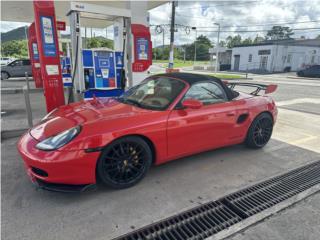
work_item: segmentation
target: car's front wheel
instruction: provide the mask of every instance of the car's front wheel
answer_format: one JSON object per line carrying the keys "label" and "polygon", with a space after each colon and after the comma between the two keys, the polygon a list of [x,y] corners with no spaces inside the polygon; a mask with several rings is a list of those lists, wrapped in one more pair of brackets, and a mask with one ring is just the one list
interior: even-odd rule
{"label": "car's front wheel", "polygon": [[152,154],[151,150],[149,146],[142,138],[134,136],[128,136],[117,140],[108,145],[102,152],[97,164],[97,176],[100,181],[104,184],[110,187],[117,189],[127,188],[132,186],[138,183],[146,174],[152,163]]}
{"label": "car's front wheel", "polygon": [[10,77],[8,73],[6,72],[1,72],[1,80],[6,80]]}
{"label": "car's front wheel", "polygon": [[267,144],[271,137],[273,129],[273,120],[270,114],[266,113],[262,113],[255,118],[251,125],[247,134],[246,140],[245,143],[248,147],[253,148],[261,148]]}

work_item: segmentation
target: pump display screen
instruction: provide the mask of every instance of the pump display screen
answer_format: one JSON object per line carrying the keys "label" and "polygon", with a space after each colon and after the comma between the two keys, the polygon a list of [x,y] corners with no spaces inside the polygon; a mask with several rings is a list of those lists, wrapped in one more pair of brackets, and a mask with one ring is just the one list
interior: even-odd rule
{"label": "pump display screen", "polygon": [[109,68],[110,64],[109,63],[109,59],[99,59],[99,67],[102,68]]}

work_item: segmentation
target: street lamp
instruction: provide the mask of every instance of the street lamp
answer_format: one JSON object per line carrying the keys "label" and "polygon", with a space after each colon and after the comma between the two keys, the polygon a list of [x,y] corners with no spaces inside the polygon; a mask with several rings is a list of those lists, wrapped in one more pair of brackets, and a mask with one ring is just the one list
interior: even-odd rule
{"label": "street lamp", "polygon": [[216,61],[215,72],[217,73],[219,58],[219,54],[218,56],[219,52],[219,45],[220,29],[220,25],[219,23],[215,23],[213,24],[218,26],[218,34],[217,38],[216,51]]}
{"label": "street lamp", "polygon": [[196,34],[195,38],[194,47],[194,64],[195,66],[196,58],[196,49],[197,35],[197,28],[196,27],[192,27],[192,30],[195,30],[195,34]]}

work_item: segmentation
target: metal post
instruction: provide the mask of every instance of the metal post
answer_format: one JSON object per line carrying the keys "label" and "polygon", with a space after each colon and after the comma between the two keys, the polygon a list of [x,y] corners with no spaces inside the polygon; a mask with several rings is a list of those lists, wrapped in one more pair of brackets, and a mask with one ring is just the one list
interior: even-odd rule
{"label": "metal post", "polygon": [[84,30],[85,30],[84,43],[84,48],[87,48],[87,27],[85,27]]}
{"label": "metal post", "polygon": [[169,64],[168,68],[171,69],[173,68],[174,62],[174,40],[175,22],[175,12],[176,2],[174,1],[172,1],[172,14],[171,18],[170,37],[170,51],[169,60]]}
{"label": "metal post", "polygon": [[28,40],[27,29],[29,27],[26,26],[24,27],[25,33],[26,42],[27,46],[27,50],[28,58],[30,58],[30,56],[28,44]]}
{"label": "metal post", "polygon": [[218,26],[218,34],[217,38],[216,51],[216,61],[215,72],[217,73],[219,62],[219,45],[220,29],[220,24],[218,23],[213,23]]}
{"label": "metal post", "polygon": [[197,61],[196,54],[196,50],[197,36],[197,30],[195,27],[195,35],[196,33],[194,45],[195,46],[194,51],[194,65],[196,65],[196,59]]}
{"label": "metal post", "polygon": [[126,43],[125,56],[124,56],[126,60],[127,69],[128,85],[130,89],[133,85],[133,79],[132,64],[132,60],[133,58],[132,53],[132,49],[133,47],[131,41],[132,43],[131,30],[131,19],[129,18],[125,18],[126,26]]}
{"label": "metal post", "polygon": [[162,36],[163,34],[162,38],[163,36],[162,43],[163,41],[162,49],[162,53],[164,53],[165,41],[165,30],[162,26]]}
{"label": "metal post", "polygon": [[26,109],[28,124],[30,128],[33,126],[33,119],[31,106],[30,101],[29,92],[30,88],[28,74],[29,73],[25,72],[26,84],[27,85],[23,87],[23,92],[25,100],[26,105]]}

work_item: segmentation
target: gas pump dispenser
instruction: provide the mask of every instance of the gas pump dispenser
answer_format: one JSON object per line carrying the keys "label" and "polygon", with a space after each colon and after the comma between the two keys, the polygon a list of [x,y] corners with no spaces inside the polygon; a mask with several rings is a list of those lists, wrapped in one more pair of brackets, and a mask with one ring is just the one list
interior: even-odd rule
{"label": "gas pump dispenser", "polygon": [[86,49],[82,50],[83,77],[85,84],[84,99],[92,98],[94,94],[94,96],[99,97],[109,97],[118,96],[122,94],[124,89],[122,88],[121,79],[121,71],[123,67],[123,52],[116,52],[111,49],[103,48],[99,49]]}
{"label": "gas pump dispenser", "polygon": [[[70,10],[68,14],[70,18],[70,22],[72,54],[73,58],[72,63],[73,92],[76,99],[89,99],[95,97],[109,97],[118,96],[122,94],[126,86],[126,79],[128,79],[130,88],[133,82],[132,77],[132,72],[135,71],[141,72],[146,70],[152,62],[152,45],[150,37],[149,28],[144,28],[139,25],[135,25],[131,24],[131,10],[112,7],[106,7],[94,4],[75,2],[71,2]],[[80,32],[82,19],[95,19],[95,15],[100,20],[105,20],[107,24],[114,26],[114,50],[105,48],[93,49],[82,49],[82,38]]]}
{"label": "gas pump dispenser", "polygon": [[29,26],[28,31],[28,37],[29,35],[28,41],[28,45],[30,57],[30,59],[32,66],[32,73],[36,88],[42,88],[43,86],[43,84],[41,76],[41,72],[39,56],[38,44],[37,42],[36,35],[35,24],[33,23]]}

